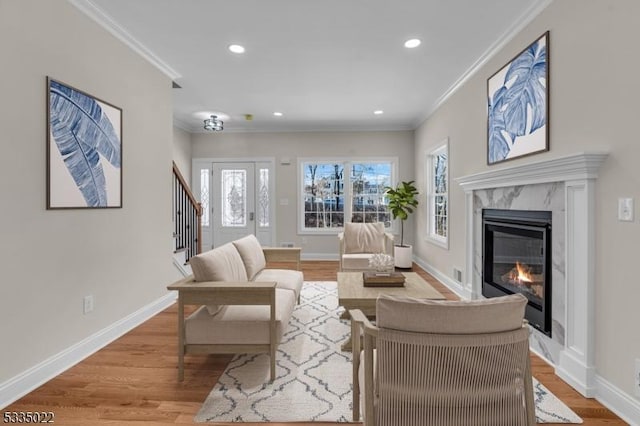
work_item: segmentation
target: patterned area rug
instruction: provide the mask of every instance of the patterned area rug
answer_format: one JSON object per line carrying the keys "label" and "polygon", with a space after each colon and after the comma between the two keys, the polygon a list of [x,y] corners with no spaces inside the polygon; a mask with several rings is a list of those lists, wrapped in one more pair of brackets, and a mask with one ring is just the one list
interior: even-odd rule
{"label": "patterned area rug", "polygon": [[[352,373],[351,354],[340,350],[340,345],[351,335],[348,321],[338,319],[341,309],[337,305],[337,287],[335,282],[305,282],[301,295],[301,302],[294,311],[288,329],[278,349],[276,379],[273,383],[269,383],[269,358],[266,354],[236,356],[230,363],[209,395],[195,418],[195,422],[281,422],[308,421],[349,422],[352,416],[351,403],[351,377]],[[538,423],[583,423],[580,418],[534,378],[534,392]]]}
{"label": "patterned area rug", "polygon": [[582,424],[583,420],[574,412],[553,394],[534,377],[533,382],[536,420],[537,423],[561,423]]}

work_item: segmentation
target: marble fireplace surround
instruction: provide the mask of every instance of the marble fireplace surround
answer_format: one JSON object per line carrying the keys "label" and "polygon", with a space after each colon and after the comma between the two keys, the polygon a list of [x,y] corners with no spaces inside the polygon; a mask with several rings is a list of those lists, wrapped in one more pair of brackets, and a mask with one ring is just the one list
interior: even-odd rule
{"label": "marble fireplace surround", "polygon": [[482,208],[552,210],[552,265],[552,339],[532,329],[531,347],[555,366],[556,374],[586,397],[594,397],[596,392],[595,371],[595,309],[594,305],[595,277],[595,182],[599,168],[609,155],[601,152],[583,153],[576,154],[473,174],[455,179],[465,192],[466,241],[465,246],[465,290],[473,298],[481,298],[481,280]]}

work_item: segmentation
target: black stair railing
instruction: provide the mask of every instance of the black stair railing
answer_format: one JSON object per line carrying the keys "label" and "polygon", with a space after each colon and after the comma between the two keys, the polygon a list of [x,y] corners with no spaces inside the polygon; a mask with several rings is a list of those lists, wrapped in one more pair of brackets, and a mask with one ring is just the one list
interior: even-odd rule
{"label": "black stair railing", "polygon": [[176,241],[176,252],[181,250],[185,251],[187,263],[191,257],[201,252],[202,229],[201,226],[202,208],[201,204],[197,202],[174,161],[173,166],[173,217],[175,225],[174,234]]}

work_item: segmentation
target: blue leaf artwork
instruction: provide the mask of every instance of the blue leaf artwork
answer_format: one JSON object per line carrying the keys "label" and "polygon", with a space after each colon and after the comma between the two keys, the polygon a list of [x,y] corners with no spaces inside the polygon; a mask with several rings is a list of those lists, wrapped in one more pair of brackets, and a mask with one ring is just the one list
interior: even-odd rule
{"label": "blue leaf artwork", "polygon": [[[103,167],[102,158],[119,171],[121,167],[121,141],[113,125],[101,106],[94,98],[54,80],[49,80],[49,122],[51,135],[68,171],[85,201],[87,205],[77,207],[105,207],[117,205],[120,201],[109,203],[108,183]],[[51,192],[57,188],[50,188]]]}
{"label": "blue leaf artwork", "polygon": [[523,51],[505,67],[488,80],[488,160],[489,164],[548,149],[547,132],[547,90],[548,62],[547,57],[548,33],[546,33]]}

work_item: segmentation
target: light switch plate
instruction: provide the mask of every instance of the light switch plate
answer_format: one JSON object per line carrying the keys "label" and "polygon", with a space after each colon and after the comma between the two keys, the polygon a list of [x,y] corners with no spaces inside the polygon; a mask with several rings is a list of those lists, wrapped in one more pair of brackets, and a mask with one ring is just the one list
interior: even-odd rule
{"label": "light switch plate", "polygon": [[618,198],[618,220],[621,221],[629,221],[629,222],[634,220],[634,202],[633,198]]}

